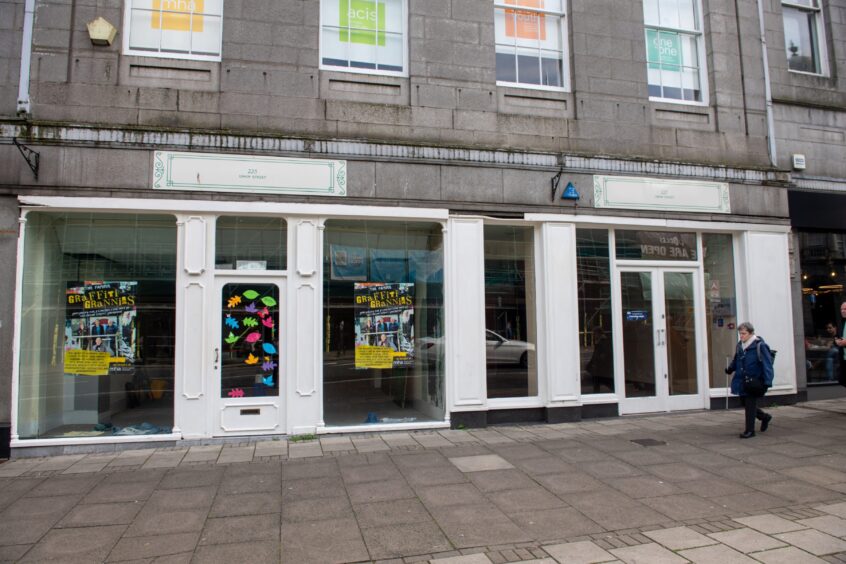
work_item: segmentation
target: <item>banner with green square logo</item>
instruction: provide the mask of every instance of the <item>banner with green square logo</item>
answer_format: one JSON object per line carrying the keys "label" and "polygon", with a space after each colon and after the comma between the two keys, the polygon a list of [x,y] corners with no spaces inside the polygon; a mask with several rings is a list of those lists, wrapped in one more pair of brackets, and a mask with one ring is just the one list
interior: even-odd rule
{"label": "banner with green square logo", "polygon": [[360,44],[385,46],[385,24],[386,18],[385,3],[377,0],[339,0],[339,13],[340,41]]}
{"label": "banner with green square logo", "polygon": [[673,71],[680,72],[682,63],[681,37],[679,33],[646,29],[648,68],[658,70]]}

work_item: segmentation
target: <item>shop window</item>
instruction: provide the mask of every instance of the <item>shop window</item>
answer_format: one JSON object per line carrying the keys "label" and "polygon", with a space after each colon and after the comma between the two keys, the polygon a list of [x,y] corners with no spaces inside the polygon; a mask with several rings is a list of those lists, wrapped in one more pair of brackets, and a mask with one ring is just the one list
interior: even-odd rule
{"label": "shop window", "polygon": [[320,52],[321,68],[346,71],[404,76],[407,72],[407,49],[406,45],[407,13],[407,0],[321,0],[321,29]]}
{"label": "shop window", "polygon": [[733,238],[731,234],[704,233],[702,237],[704,282],[706,297],[706,315],[710,376],[710,386],[720,388],[728,386],[724,369],[734,354],[737,341],[737,300],[734,265]]}
{"label": "shop window", "polygon": [[170,433],[173,423],[176,245],[177,231],[175,217],[158,215],[59,213],[35,211],[26,215],[21,304],[18,418],[17,431],[21,439],[69,437],[96,437]]}
{"label": "shop window", "polygon": [[444,388],[443,246],[442,225],[437,223],[329,220],[325,223],[323,293],[324,320],[323,348],[324,422],[329,426],[425,422],[444,420]]}
{"label": "shop window", "polygon": [[577,262],[581,388],[581,394],[611,393],[615,392],[610,271],[608,231],[599,229],[577,229]]}
{"label": "shop window", "polygon": [[793,0],[782,3],[782,9],[784,29],[785,47],[789,70],[815,74],[825,74],[824,62],[825,56],[825,50],[820,46],[824,45],[823,37],[822,14],[820,0]]}
{"label": "shop window", "polygon": [[846,300],[844,285],[846,278],[846,232],[817,232],[799,231],[798,236],[803,302],[803,318],[807,381],[809,385],[837,383],[841,363],[846,361],[838,353],[833,341],[834,336],[844,329],[840,307]]}
{"label": "shop window", "polygon": [[216,221],[215,268],[219,270],[285,270],[287,254],[287,234],[286,223],[283,219],[252,216],[248,217],[221,216]]}
{"label": "shop window", "polygon": [[648,87],[649,96],[654,99],[672,101],[703,102],[703,85],[705,78],[703,37],[699,4],[698,0],[643,0],[644,13]]}
{"label": "shop window", "polygon": [[617,260],[646,260],[669,261],[697,261],[696,237],[695,233],[622,230],[615,230],[615,240],[616,256]]}
{"label": "shop window", "polygon": [[223,0],[127,0],[125,6],[124,50],[127,54],[173,58],[219,61],[221,52]]}
{"label": "shop window", "polygon": [[566,27],[565,22],[564,0],[497,0],[494,4],[496,55],[496,74],[498,84],[518,86],[561,88],[566,88],[566,63],[564,51]]}
{"label": "shop window", "polygon": [[485,225],[484,236],[486,352],[487,374],[487,398],[507,398],[537,396],[536,318],[535,267],[533,238],[534,227]]}

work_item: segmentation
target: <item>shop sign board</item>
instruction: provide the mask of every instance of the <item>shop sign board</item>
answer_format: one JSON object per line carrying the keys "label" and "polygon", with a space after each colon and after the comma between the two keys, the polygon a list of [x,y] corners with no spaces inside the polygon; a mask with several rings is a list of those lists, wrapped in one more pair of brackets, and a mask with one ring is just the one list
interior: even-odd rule
{"label": "shop sign board", "polygon": [[729,195],[728,183],[714,182],[660,179],[640,177],[629,177],[594,175],[594,206],[600,208],[633,209],[663,211],[676,211],[731,214]]}
{"label": "shop sign board", "polygon": [[346,161],[249,155],[230,155],[203,153],[154,151],[153,190],[177,190],[297,195],[346,196]]}

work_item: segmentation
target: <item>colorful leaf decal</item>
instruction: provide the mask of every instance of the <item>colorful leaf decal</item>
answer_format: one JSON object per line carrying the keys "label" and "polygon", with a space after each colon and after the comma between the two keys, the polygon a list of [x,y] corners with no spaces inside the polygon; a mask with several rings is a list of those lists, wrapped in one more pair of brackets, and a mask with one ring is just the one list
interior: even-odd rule
{"label": "colorful leaf decal", "polygon": [[254,365],[258,363],[259,360],[260,359],[252,354],[249,354],[248,358],[244,361],[246,364],[250,365]]}
{"label": "colorful leaf decal", "polygon": [[255,318],[251,317],[247,317],[242,320],[243,325],[246,327],[255,327],[258,325],[258,321]]}
{"label": "colorful leaf decal", "polygon": [[234,335],[231,331],[229,334],[224,340],[227,344],[233,344],[238,341],[239,337]]}
{"label": "colorful leaf decal", "polygon": [[276,348],[273,344],[269,343],[265,343],[261,346],[263,346],[263,350],[268,354],[274,354],[278,353]]}
{"label": "colorful leaf decal", "polygon": [[261,297],[261,301],[265,306],[272,307],[277,305],[277,301],[273,298],[269,296]]}
{"label": "colorful leaf decal", "polygon": [[239,296],[234,296],[229,299],[227,303],[227,307],[232,308],[241,303],[241,297]]}
{"label": "colorful leaf decal", "polygon": [[251,302],[249,305],[245,306],[244,311],[248,313],[256,313],[257,311],[257,307],[255,303],[256,302]]}
{"label": "colorful leaf decal", "polygon": [[273,318],[269,316],[263,319],[262,320],[262,325],[269,328],[273,328],[274,326]]}
{"label": "colorful leaf decal", "polygon": [[275,369],[277,365],[275,362],[271,361],[267,361],[262,364],[262,370],[267,371],[271,371]]}
{"label": "colorful leaf decal", "polygon": [[227,315],[225,319],[225,325],[233,329],[238,329],[239,325],[238,320],[234,318],[229,315]]}
{"label": "colorful leaf decal", "polygon": [[269,313],[267,306],[260,311],[258,313],[259,317],[263,318],[270,314]]}
{"label": "colorful leaf decal", "polygon": [[263,377],[262,381],[264,385],[268,386],[269,387],[273,387],[274,385],[274,381],[273,374],[270,374],[270,375]]}
{"label": "colorful leaf decal", "polygon": [[245,396],[243,389],[239,388],[235,388],[237,389],[232,389],[228,394],[229,397],[234,398],[240,398]]}
{"label": "colorful leaf decal", "polygon": [[253,300],[259,296],[259,293],[254,290],[248,290],[243,293],[243,297],[250,300]]}
{"label": "colorful leaf decal", "polygon": [[248,343],[254,343],[260,340],[262,335],[258,332],[252,332],[246,336],[245,341]]}

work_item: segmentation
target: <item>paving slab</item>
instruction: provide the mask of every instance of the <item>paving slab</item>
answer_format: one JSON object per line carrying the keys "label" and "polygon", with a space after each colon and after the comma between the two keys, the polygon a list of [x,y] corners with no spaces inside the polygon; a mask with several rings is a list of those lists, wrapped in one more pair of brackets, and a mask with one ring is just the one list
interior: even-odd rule
{"label": "paving slab", "polygon": [[325,437],[320,439],[320,443],[323,453],[336,452],[353,451],[357,449],[349,437]]}
{"label": "paving slab", "polygon": [[608,562],[614,560],[615,556],[590,541],[580,541],[568,543],[549,545],[544,545],[542,548],[558,562],[564,564],[591,564]]}
{"label": "paving slab", "polygon": [[437,564],[493,564],[491,560],[485,555],[480,553],[476,554],[466,555],[435,559],[429,560],[430,563]]}
{"label": "paving slab", "polygon": [[846,541],[819,531],[817,530],[809,529],[807,530],[775,534],[775,537],[787,543],[817,556],[829,555],[841,552],[846,552]]}
{"label": "paving slab", "polygon": [[489,455],[480,455],[450,458],[449,461],[459,470],[464,473],[511,469],[515,467],[502,457],[494,453]]}
{"label": "paving slab", "polygon": [[38,465],[42,463],[42,460],[38,459],[17,459],[0,464],[0,478],[9,477],[15,477],[20,476],[35,469]]}
{"label": "paving slab", "polygon": [[288,452],[288,442],[279,440],[279,441],[270,440],[266,441],[261,441],[255,444],[255,458],[270,457],[272,456],[277,457],[286,456]]}
{"label": "paving slab", "polygon": [[50,560],[67,562],[84,560],[95,561],[104,561],[123,533],[125,526],[119,525],[105,526],[52,530],[28,552],[22,560],[24,562],[38,562]]}
{"label": "paving slab", "polygon": [[507,513],[508,517],[519,527],[534,540],[550,542],[549,541],[573,538],[605,532],[603,527],[572,507],[560,507],[549,509]]}
{"label": "paving slab", "polygon": [[280,519],[279,514],[252,515],[208,519],[205,523],[199,542],[200,546],[215,544],[222,544],[246,542],[250,543],[264,541],[278,541],[280,533]]}
{"label": "paving slab", "polygon": [[814,508],[823,512],[838,516],[842,518],[846,519],[846,502],[840,502],[842,503],[828,504],[817,506]]}
{"label": "paving slab", "polygon": [[678,551],[678,554],[684,558],[695,564],[755,564],[758,562],[750,557],[727,546],[726,545],[715,545]]}
{"label": "paving slab", "polygon": [[441,507],[431,510],[432,516],[456,548],[464,548],[516,543],[534,540],[510,520],[507,516],[494,506],[490,504]]}
{"label": "paving slab", "polygon": [[255,445],[248,445],[250,446],[234,447],[225,447],[221,450],[216,462],[219,464],[227,464],[236,463],[251,462],[253,459],[255,451]]}
{"label": "paving slab", "polygon": [[213,462],[217,460],[223,447],[222,445],[202,445],[198,446],[194,446],[189,448],[187,453],[182,460],[181,464],[186,464],[202,462]]}
{"label": "paving slab", "polygon": [[797,523],[804,525],[836,537],[846,537],[846,520],[833,515],[827,515],[823,516],[798,520]]}
{"label": "paving slab", "polygon": [[362,529],[362,534],[371,558],[378,559],[398,558],[407,555],[412,555],[442,552],[452,549],[452,546],[438,526],[431,521],[408,524],[399,524]]}
{"label": "paving slab", "polygon": [[425,448],[432,448],[449,447],[453,446],[453,443],[438,433],[434,433],[430,434],[415,434],[414,437],[417,443]]}
{"label": "paving slab", "polygon": [[752,555],[756,560],[765,564],[829,564],[827,561],[817,557],[795,547],[787,547],[764,552],[756,553]]}
{"label": "paving slab", "polygon": [[797,531],[809,528],[801,524],[773,514],[763,514],[754,516],[734,518],[733,520],[763,533],[771,535],[773,534]]}
{"label": "paving slab", "polygon": [[[252,564],[278,564],[280,560],[280,545],[278,541],[266,541],[258,542],[254,542],[207,545],[201,546],[197,549],[192,561],[204,564],[229,564],[235,562],[248,562]],[[159,564],[160,559],[156,559],[154,563]]]}
{"label": "paving slab", "polygon": [[[610,549],[610,551],[615,557],[628,564],[686,564],[687,560],[668,550],[659,544],[653,543],[623,548]],[[702,550],[700,549],[691,549],[694,550]]]}
{"label": "paving slab", "polygon": [[314,441],[289,443],[288,450],[288,455],[291,459],[319,457],[323,455],[323,452],[319,442]]}
{"label": "paving slab", "polygon": [[718,542],[711,538],[684,526],[649,531],[645,531],[643,534],[665,547],[671,550],[676,551],[712,545]]}
{"label": "paving slab", "polygon": [[281,506],[283,522],[289,523],[348,518],[355,518],[355,514],[347,496],[328,497],[313,499],[303,499],[292,501],[287,501],[276,508],[277,512]]}
{"label": "paving slab", "polygon": [[708,536],[745,554],[779,548],[786,546],[784,543],[774,538],[749,528],[742,528],[729,531],[709,534]]}
{"label": "paving slab", "polygon": [[169,534],[161,534],[145,537],[124,537],[120,539],[109,554],[107,561],[122,561],[136,559],[152,558],[169,555],[174,555],[189,552],[193,552],[197,545],[200,532],[195,533]]}
{"label": "paving slab", "polygon": [[140,502],[131,501],[120,503],[92,504],[80,504],[75,507],[58,523],[57,527],[91,527],[121,524],[128,525],[134,520],[144,505]]}
{"label": "paving slab", "polygon": [[361,453],[366,452],[388,451],[391,447],[378,437],[366,438],[361,438],[353,437],[352,441],[357,451]]}
{"label": "paving slab", "polygon": [[281,545],[284,549],[281,555],[281,562],[294,564],[311,563],[335,563],[371,560],[355,519],[349,518],[297,523],[283,523],[281,529]]}
{"label": "paving slab", "polygon": [[389,501],[354,505],[354,510],[359,526],[363,529],[368,528],[431,522],[432,518],[422,503],[416,499],[403,499]]}

